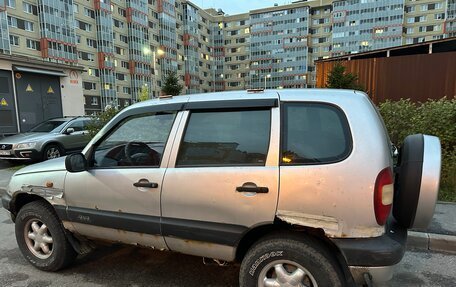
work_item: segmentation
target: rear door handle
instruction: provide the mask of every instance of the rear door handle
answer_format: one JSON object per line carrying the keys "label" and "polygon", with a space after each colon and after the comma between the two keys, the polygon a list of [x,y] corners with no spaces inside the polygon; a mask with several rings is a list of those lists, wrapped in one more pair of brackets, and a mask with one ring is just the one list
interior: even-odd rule
{"label": "rear door handle", "polygon": [[245,183],[241,186],[236,187],[236,191],[241,192],[262,193],[268,193],[269,191],[268,187],[260,187],[255,184],[255,183],[248,182],[246,183]]}
{"label": "rear door handle", "polygon": [[158,188],[158,184],[153,182],[150,182],[146,179],[141,179],[137,182],[132,184],[136,187],[140,187],[153,188]]}

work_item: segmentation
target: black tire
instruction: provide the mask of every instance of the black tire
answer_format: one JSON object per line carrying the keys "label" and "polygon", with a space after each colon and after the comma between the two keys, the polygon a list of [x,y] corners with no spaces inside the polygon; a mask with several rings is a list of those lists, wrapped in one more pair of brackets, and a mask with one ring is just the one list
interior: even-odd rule
{"label": "black tire", "polygon": [[43,151],[43,160],[47,160],[60,157],[64,155],[64,151],[65,152],[63,148],[56,144],[50,144],[46,146]]}
{"label": "black tire", "polygon": [[[47,202],[41,201],[34,201],[23,206],[20,210],[16,218],[15,227],[16,240],[23,256],[35,267],[41,270],[48,271],[56,271],[66,267],[72,263],[76,259],[77,254],[67,239],[63,227],[53,209]],[[32,226],[34,221],[39,227],[48,226],[45,235],[41,235],[40,240],[31,240],[28,235],[26,239],[26,228],[27,234],[34,233]],[[32,251],[31,245],[39,241],[42,242],[45,236],[52,238],[52,243],[47,245],[51,253],[45,254],[44,249]]]}
{"label": "black tire", "polygon": [[[242,262],[240,270],[239,281],[241,287],[254,287],[258,286],[260,274],[264,278],[262,274],[277,264],[283,263],[286,268],[294,266],[288,263],[294,263],[305,269],[306,273],[311,275],[304,278],[306,286],[324,286],[341,287],[346,285],[346,281],[340,268],[334,256],[329,253],[328,249],[317,241],[307,237],[290,234],[283,236],[273,236],[260,241],[252,246],[248,251]],[[265,273],[268,278],[275,276],[274,273]],[[285,271],[292,273],[293,269],[291,268]],[[311,276],[314,279],[312,284]]]}

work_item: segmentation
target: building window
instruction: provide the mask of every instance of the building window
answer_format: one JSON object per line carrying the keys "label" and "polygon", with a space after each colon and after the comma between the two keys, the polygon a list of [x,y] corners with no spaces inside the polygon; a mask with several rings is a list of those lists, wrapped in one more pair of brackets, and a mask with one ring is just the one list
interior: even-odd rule
{"label": "building window", "polygon": [[19,46],[19,37],[17,36],[11,35],[9,36],[10,38],[10,44],[14,46]]}
{"label": "building window", "polygon": [[18,26],[17,22],[17,18],[9,16],[7,16],[8,25],[11,27],[17,28]]}
{"label": "building window", "polygon": [[94,61],[94,54],[89,53],[81,51],[79,51],[78,54],[78,58],[86,61]]}
{"label": "building window", "polygon": [[85,7],[84,8],[84,15],[91,18],[95,19],[95,12],[92,10]]}
{"label": "building window", "polygon": [[119,35],[120,42],[121,41],[125,43],[128,43],[128,37],[124,35]]}
{"label": "building window", "polygon": [[6,6],[12,8],[16,8],[16,0],[6,0]]}
{"label": "building window", "polygon": [[33,40],[29,39],[26,39],[26,44],[27,48],[34,50],[40,51],[41,50],[40,47],[40,42],[38,41]]}
{"label": "building window", "polygon": [[120,81],[125,81],[125,74],[117,73],[116,74],[116,79]]}
{"label": "building window", "polygon": [[34,26],[33,22],[25,21],[24,22],[24,30],[33,32],[34,30]]}
{"label": "building window", "polygon": [[83,82],[83,88],[86,90],[96,90],[96,83],[88,82]]}
{"label": "building window", "polygon": [[122,17],[126,17],[126,10],[119,7],[118,8],[118,14],[124,16]]}
{"label": "building window", "polygon": [[37,6],[24,2],[23,3],[23,11],[26,13],[30,14],[37,15]]}
{"label": "building window", "polygon": [[98,97],[92,97],[91,100],[91,105],[95,106],[98,105]]}
{"label": "building window", "polygon": [[86,41],[88,46],[90,47],[97,48],[97,42],[96,40],[87,38]]}
{"label": "building window", "polygon": [[75,13],[79,13],[79,8],[78,4],[75,4],[74,2],[73,7],[73,12]]}

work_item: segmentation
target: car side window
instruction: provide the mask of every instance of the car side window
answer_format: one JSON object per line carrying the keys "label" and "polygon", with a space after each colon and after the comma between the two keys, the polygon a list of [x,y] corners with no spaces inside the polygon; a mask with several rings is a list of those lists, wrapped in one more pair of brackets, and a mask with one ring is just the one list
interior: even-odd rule
{"label": "car side window", "polygon": [[319,164],[336,162],[342,160],[348,156],[351,150],[351,138],[348,123],[344,114],[339,108],[328,104],[312,103],[283,103],[282,140],[282,154],[281,161],[282,165],[311,164]]}
{"label": "car side window", "polygon": [[130,117],[124,120],[111,131],[106,138],[101,141],[96,147],[91,165],[94,167],[108,168],[117,167],[131,167],[138,166],[159,167],[167,139],[171,130],[176,114],[175,112],[160,112],[158,113],[149,113]]}
{"label": "car side window", "polygon": [[84,121],[82,120],[75,120],[71,122],[67,128],[67,129],[69,128],[73,128],[75,132],[82,131],[86,129],[84,126]]}
{"label": "car side window", "polygon": [[177,167],[206,166],[263,166],[265,165],[269,144],[271,120],[270,110],[242,110],[238,111],[215,111],[191,112],[184,135],[180,146],[176,164]]}

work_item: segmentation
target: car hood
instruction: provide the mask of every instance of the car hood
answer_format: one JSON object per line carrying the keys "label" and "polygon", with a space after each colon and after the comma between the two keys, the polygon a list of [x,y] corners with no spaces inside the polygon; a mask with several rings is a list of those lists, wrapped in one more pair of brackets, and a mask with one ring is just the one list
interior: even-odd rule
{"label": "car hood", "polygon": [[62,171],[66,170],[65,165],[65,157],[61,157],[59,158],[53,159],[38,163],[27,166],[17,171],[14,175],[19,175],[31,173],[45,172],[58,171]]}
{"label": "car hood", "polygon": [[50,136],[54,134],[42,132],[31,132],[29,133],[21,133],[16,135],[5,137],[6,138],[0,140],[0,144],[14,144],[33,141],[38,141],[42,139]]}

